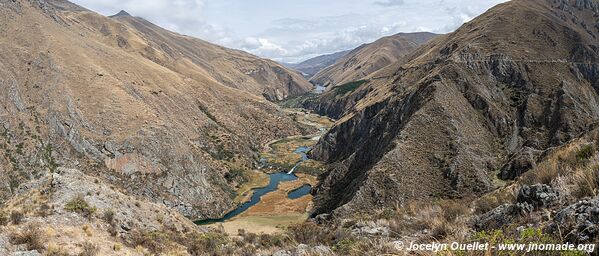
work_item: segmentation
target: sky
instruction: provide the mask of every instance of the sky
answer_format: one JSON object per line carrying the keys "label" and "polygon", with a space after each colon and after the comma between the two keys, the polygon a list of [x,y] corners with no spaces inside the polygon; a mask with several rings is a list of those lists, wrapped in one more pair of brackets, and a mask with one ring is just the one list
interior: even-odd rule
{"label": "sky", "polygon": [[352,49],[362,44],[372,42],[379,38],[401,32],[421,32],[450,33],[466,22],[505,0],[71,0],[78,4],[107,16],[124,10],[135,16],[141,17],[170,30],[203,39],[210,42],[246,51],[259,56],[282,62],[296,63],[319,55]]}

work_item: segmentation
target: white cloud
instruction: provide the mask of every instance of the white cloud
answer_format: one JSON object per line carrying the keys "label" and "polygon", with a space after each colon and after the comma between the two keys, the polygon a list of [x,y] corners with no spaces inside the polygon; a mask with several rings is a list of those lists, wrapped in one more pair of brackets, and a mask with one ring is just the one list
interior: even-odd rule
{"label": "white cloud", "polygon": [[114,14],[123,9],[135,16],[139,16],[170,30],[196,37],[229,47],[241,49],[260,56],[287,62],[295,62],[318,55],[355,48],[361,44],[371,42],[381,37],[401,32],[429,31],[439,33],[446,33],[452,31],[494,5],[507,0],[320,0],[283,1],[279,0],[137,0],[73,0],[74,2],[106,15]]}
{"label": "white cloud", "polygon": [[378,1],[374,2],[375,4],[387,7],[394,6],[400,6],[404,4],[405,3],[404,0],[386,0],[382,1]]}
{"label": "white cloud", "polygon": [[215,42],[226,39],[230,32],[223,28],[216,25],[210,24],[204,19],[203,12],[205,4],[203,0],[154,0],[150,1],[144,0],[72,0],[73,2],[106,15],[116,14],[120,10],[124,10],[128,12],[132,15],[144,18],[167,29],[181,33],[198,37]]}

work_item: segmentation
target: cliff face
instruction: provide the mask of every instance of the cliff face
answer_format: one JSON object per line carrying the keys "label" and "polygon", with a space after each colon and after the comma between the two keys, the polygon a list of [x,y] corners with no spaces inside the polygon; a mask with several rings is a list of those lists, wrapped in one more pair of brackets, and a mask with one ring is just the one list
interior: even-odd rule
{"label": "cliff face", "polygon": [[163,30],[140,19],[121,14],[108,19],[65,1],[36,1],[18,0],[0,2],[0,135],[0,144],[4,153],[0,158],[0,202],[14,195],[20,185],[60,166],[80,169],[89,175],[101,176],[130,193],[176,209],[190,217],[217,217],[232,206],[233,188],[240,180],[228,174],[252,167],[257,157],[254,152],[264,143],[273,139],[301,133],[295,123],[275,105],[265,100],[262,95],[275,99],[306,91],[309,85],[298,74],[292,73],[272,62],[256,58],[248,54],[219,47]]}
{"label": "cliff face", "polygon": [[330,163],[332,167],[316,190],[316,214],[334,211],[340,213],[376,208],[405,202],[411,199],[458,197],[482,194],[496,188],[495,181],[498,177],[516,178],[528,163],[521,159],[536,158],[547,148],[562,144],[586,131],[599,117],[599,97],[597,93],[599,72],[599,25],[599,5],[597,1],[515,0],[495,7],[451,34],[439,37],[408,56],[369,76],[364,83],[336,95],[344,105],[338,106],[336,112],[341,118],[312,152],[313,156]]}
{"label": "cliff face", "polygon": [[402,33],[382,38],[370,44],[363,45],[351,51],[331,65],[315,74],[311,79],[312,83],[332,88],[332,87],[359,80],[388,65],[408,54],[422,44],[433,38],[435,34],[422,32],[424,33]]}

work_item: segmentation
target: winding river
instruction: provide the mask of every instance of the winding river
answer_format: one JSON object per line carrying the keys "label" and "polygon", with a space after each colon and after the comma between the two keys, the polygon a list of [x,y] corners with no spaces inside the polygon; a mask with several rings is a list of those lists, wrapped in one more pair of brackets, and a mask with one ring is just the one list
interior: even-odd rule
{"label": "winding river", "polygon": [[[304,145],[308,141],[313,145],[318,139],[327,129],[331,121],[317,115],[298,112],[305,116],[300,122],[317,128],[320,133],[305,137],[293,136],[270,143],[266,146],[271,150],[276,152],[270,156],[276,159],[270,159],[279,163],[272,163],[266,158],[260,159],[263,166],[276,166],[282,162],[286,165],[292,167],[287,169],[278,167],[279,171],[268,174],[269,182],[266,186],[254,189],[249,192],[252,194],[248,201],[241,203],[234,209],[225,214],[222,218],[214,219],[207,219],[195,221],[196,225],[207,225],[224,222],[233,218],[247,211],[253,206],[261,202],[262,197],[268,194],[279,190],[279,185],[283,182],[289,182],[298,180],[298,176],[295,173],[302,164],[309,160],[307,153],[311,150],[310,146],[303,145],[295,146],[300,140]],[[287,193],[287,198],[291,200],[295,200],[306,196],[310,193],[312,186],[308,184],[303,184],[292,190]],[[290,160],[284,157],[277,157],[279,154],[288,155],[296,155],[295,159],[299,156],[299,160]],[[321,121],[326,119],[326,122]]]}
{"label": "winding river", "polygon": [[[204,225],[211,224],[219,222],[223,222],[236,216],[244,212],[253,206],[260,202],[261,197],[266,194],[277,190],[280,182],[297,180],[299,178],[294,174],[289,174],[285,172],[276,172],[278,173],[269,174],[269,183],[266,187],[254,189],[250,200],[246,202],[242,203],[235,209],[231,211],[226,214],[221,218],[217,219],[207,219],[194,222],[199,225]],[[309,194],[310,190],[301,190],[303,191],[293,194],[296,199]]]}

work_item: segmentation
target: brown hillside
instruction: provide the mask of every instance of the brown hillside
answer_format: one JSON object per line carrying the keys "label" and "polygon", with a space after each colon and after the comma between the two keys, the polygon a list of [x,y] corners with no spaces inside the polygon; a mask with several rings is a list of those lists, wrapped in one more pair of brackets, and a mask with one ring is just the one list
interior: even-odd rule
{"label": "brown hillside", "polygon": [[[294,84],[292,79],[301,75],[288,72],[277,64],[243,53],[219,47],[163,30],[140,19],[120,16],[107,18],[62,0],[42,1],[17,0],[0,2],[0,135],[0,145],[4,152],[0,158],[0,202],[14,194],[20,185],[60,166],[80,169],[88,174],[102,176],[131,193],[171,207],[189,217],[217,217],[232,206],[233,187],[241,181],[240,171],[255,164],[255,152],[264,143],[273,139],[301,133],[293,121],[276,106],[258,95],[273,90],[272,98],[277,98],[307,90],[306,82]],[[232,88],[235,83],[241,90]],[[241,65],[248,70],[238,70]]]}

